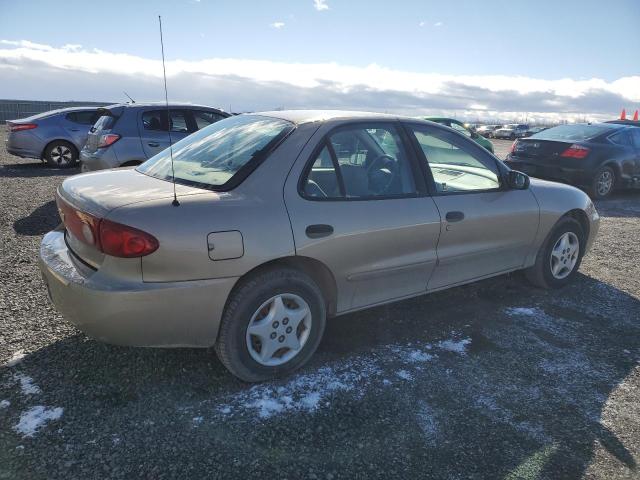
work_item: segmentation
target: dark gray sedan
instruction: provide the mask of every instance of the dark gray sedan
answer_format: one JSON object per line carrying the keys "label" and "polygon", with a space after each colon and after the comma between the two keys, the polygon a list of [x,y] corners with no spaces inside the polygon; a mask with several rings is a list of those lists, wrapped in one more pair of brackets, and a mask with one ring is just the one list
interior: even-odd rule
{"label": "dark gray sedan", "polygon": [[64,225],[43,237],[39,262],[53,302],[67,319],[95,338],[122,345],[215,347],[223,364],[238,377],[251,382],[289,373],[309,360],[323,336],[326,318],[447,288],[521,269],[534,285],[553,289],[572,281],[598,230],[599,216],[588,196],[574,187],[530,178],[509,168],[471,139],[437,123],[377,114],[316,111],[288,111],[235,116],[211,125],[173,145],[173,163],[167,149],[135,169],[120,169],[79,175],[65,180],[57,191],[57,202]]}

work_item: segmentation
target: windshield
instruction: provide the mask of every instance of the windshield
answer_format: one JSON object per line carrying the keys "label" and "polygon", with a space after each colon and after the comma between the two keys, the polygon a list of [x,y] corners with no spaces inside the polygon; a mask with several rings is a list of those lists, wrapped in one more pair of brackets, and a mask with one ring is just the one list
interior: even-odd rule
{"label": "windshield", "polygon": [[[240,181],[267,156],[270,152],[294,127],[292,123],[279,119],[255,115],[240,115],[219,121],[189,136],[173,145],[173,154],[175,177],[176,183],[223,190],[237,174]],[[171,151],[167,148],[138,167],[139,172],[164,180],[172,180]]]}
{"label": "windshield", "polygon": [[600,125],[576,124],[574,125],[562,125],[541,131],[529,138],[546,139],[544,140],[576,141],[587,140],[600,135],[610,130],[612,130],[610,126]]}

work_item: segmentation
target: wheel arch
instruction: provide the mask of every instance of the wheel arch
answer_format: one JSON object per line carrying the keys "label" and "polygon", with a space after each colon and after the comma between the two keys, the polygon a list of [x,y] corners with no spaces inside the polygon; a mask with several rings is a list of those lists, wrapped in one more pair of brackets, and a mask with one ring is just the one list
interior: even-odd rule
{"label": "wheel arch", "polygon": [[265,271],[280,268],[291,268],[302,272],[309,276],[316,283],[320,289],[326,304],[327,316],[334,316],[336,312],[337,300],[337,285],[334,277],[331,271],[324,263],[310,257],[296,255],[278,258],[264,263],[251,269],[239,278],[236,282],[229,297],[242,281],[247,278]]}
{"label": "wheel arch", "polygon": [[45,158],[45,153],[47,150],[53,143],[60,142],[64,143],[70,146],[74,151],[76,155],[76,158],[79,158],[79,150],[76,145],[72,142],[66,139],[62,138],[58,138],[51,140],[46,143],[41,153],[40,158],[43,159]]}
{"label": "wheel arch", "polygon": [[580,224],[583,231],[585,235],[585,240],[589,239],[590,233],[590,225],[589,220],[587,214],[583,210],[579,209],[573,209],[568,212],[559,219],[556,223],[560,222],[563,218],[572,218],[576,220]]}

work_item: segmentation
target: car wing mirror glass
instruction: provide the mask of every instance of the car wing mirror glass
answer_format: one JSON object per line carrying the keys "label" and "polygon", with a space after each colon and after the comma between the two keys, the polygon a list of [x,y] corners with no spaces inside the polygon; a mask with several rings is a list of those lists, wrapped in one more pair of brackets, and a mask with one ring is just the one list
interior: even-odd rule
{"label": "car wing mirror glass", "polygon": [[518,171],[512,170],[508,172],[508,176],[507,180],[508,184],[511,189],[520,190],[524,190],[529,188],[530,182],[529,177],[525,174]]}

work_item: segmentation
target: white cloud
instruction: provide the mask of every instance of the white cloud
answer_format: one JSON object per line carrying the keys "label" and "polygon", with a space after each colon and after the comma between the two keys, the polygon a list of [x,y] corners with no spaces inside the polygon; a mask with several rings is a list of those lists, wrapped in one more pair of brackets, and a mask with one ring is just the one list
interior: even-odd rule
{"label": "white cloud", "polygon": [[326,4],[326,0],[314,0],[314,8],[318,11],[322,11],[329,10],[329,6]]}
{"label": "white cloud", "polygon": [[440,21],[439,21],[435,23],[434,24],[435,27],[440,27],[444,25],[444,23]]}
{"label": "white cloud", "polygon": [[426,21],[420,21],[418,25],[418,26],[422,28],[423,27],[424,27],[426,23],[424,22]]}
{"label": "white cloud", "polygon": [[[553,80],[507,75],[451,75],[394,70],[374,63],[366,66],[352,66],[333,63],[290,63],[261,60],[222,58],[211,58],[194,61],[171,60],[166,63],[169,80],[169,94],[175,100],[221,105],[232,103],[237,110],[261,110],[283,105],[287,108],[344,108],[378,110],[407,114],[456,112],[457,114],[498,118],[502,115],[517,116],[525,112],[556,118],[566,118],[566,114],[586,116],[595,119],[599,115],[616,115],[623,106],[635,109],[640,101],[640,76],[628,76],[611,81],[595,78],[578,80],[567,78]],[[3,86],[3,96],[18,98],[48,99],[121,100],[121,90],[125,89],[139,101],[160,99],[162,68],[160,60],[70,45],[56,47],[25,41],[0,40],[0,82]],[[46,89],[42,85],[42,77],[48,78]],[[158,95],[149,94],[158,90]]]}
{"label": "white cloud", "polygon": [[283,22],[275,22],[270,24],[270,27],[277,29],[280,29],[284,27],[285,25],[285,23]]}

